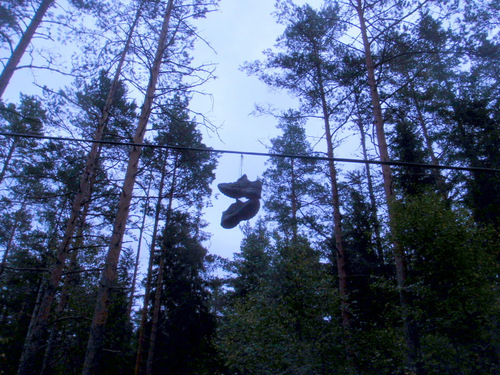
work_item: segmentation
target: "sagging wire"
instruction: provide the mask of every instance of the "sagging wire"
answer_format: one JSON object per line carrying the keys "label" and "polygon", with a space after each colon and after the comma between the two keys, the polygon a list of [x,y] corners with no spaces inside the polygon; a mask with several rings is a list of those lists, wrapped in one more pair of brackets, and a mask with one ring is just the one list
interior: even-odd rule
{"label": "sagging wire", "polygon": [[112,141],[98,140],[41,135],[17,133],[0,132],[0,136],[10,137],[43,139],[59,141],[63,141],[85,143],[96,143],[123,146],[144,147],[164,149],[171,149],[185,151],[203,152],[229,154],[240,154],[242,159],[244,155],[271,157],[316,160],[326,161],[330,160],[341,163],[368,164],[416,167],[432,169],[453,170],[494,173],[500,173],[500,169],[479,167],[468,167],[407,162],[401,161],[392,161],[370,160],[346,158],[342,158],[313,155],[307,155],[285,154],[230,150],[224,150],[208,148],[201,148],[180,146],[164,145],[158,145],[142,143]]}

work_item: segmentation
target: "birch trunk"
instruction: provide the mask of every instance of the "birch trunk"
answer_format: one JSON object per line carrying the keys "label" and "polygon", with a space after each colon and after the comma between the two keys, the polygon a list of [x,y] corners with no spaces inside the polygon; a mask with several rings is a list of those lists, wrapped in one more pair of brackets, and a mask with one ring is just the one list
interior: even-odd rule
{"label": "birch trunk", "polygon": [[127,310],[127,315],[130,321],[135,295],[135,291],[138,271],[140,260],[141,247],[144,234],[145,227],[147,215],[149,210],[148,209],[150,197],[150,193],[151,183],[152,179],[150,177],[147,193],[144,211],[140,229],[139,230],[139,240],[138,240],[136,257],[134,267],[134,271],[133,275],[131,288]]}

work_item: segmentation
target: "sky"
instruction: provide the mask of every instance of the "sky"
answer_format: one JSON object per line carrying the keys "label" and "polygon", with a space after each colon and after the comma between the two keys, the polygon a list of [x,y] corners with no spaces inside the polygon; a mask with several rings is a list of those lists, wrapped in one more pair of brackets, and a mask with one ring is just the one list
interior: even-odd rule
{"label": "sky", "polygon": [[[215,149],[260,152],[266,152],[272,138],[280,135],[276,128],[277,120],[269,116],[256,116],[252,114],[256,104],[263,105],[270,104],[275,107],[285,110],[293,106],[296,102],[284,92],[273,91],[255,76],[249,76],[239,68],[245,63],[263,58],[262,51],[272,47],[284,28],[276,23],[272,15],[274,8],[274,0],[221,0],[219,12],[208,14],[206,19],[197,23],[198,30],[211,45],[216,53],[200,44],[194,53],[195,61],[215,62],[217,79],[205,85],[202,90],[213,97],[197,97],[191,103],[195,109],[207,114],[214,123],[221,126],[217,135],[205,133],[205,142]],[[208,247],[211,252],[231,259],[234,252],[238,252],[243,235],[240,227],[229,229],[221,229],[220,224],[221,215],[235,200],[220,194],[216,184],[223,182],[234,182],[240,177],[240,173],[246,174],[251,181],[259,178],[265,170],[267,157],[232,154],[224,154],[220,158],[213,187],[212,206],[206,210],[205,220],[210,223],[207,229],[212,235]],[[254,224],[263,213],[261,209],[257,216],[250,220],[250,224]],[[314,6],[319,0],[308,2]]]}
{"label": "sky", "polygon": [[[256,116],[252,114],[256,104],[265,105],[270,104],[274,107],[285,110],[295,105],[295,101],[285,92],[274,92],[256,77],[248,75],[240,69],[244,63],[263,58],[262,51],[273,46],[277,37],[283,32],[284,26],[276,23],[272,14],[274,10],[274,0],[221,0],[219,10],[208,14],[205,19],[197,19],[195,24],[199,33],[211,46],[199,42],[192,53],[195,63],[214,63],[216,79],[208,82],[200,89],[207,95],[197,95],[192,99],[191,106],[194,111],[205,114],[219,129],[217,134],[202,129],[205,144],[215,149],[257,152],[267,152],[270,139],[280,134],[276,128],[277,120],[269,116]],[[263,174],[267,157],[235,154],[223,154],[219,159],[211,200],[212,206],[207,208],[204,218],[210,225],[205,229],[213,235],[206,244],[210,252],[231,259],[234,252],[238,252],[243,235],[240,227],[224,230],[220,225],[221,215],[235,200],[220,194],[217,188],[218,183],[236,181],[242,174],[246,174],[251,181],[257,179]],[[59,85],[72,83],[69,78],[49,76],[46,72],[22,70],[15,74],[5,94],[5,98],[17,101],[19,97],[19,92],[30,93],[35,81],[39,84],[46,84],[55,90]],[[321,4],[321,0],[311,0],[307,2],[316,8]],[[250,220],[251,225],[263,214],[262,209],[255,218]],[[302,4],[307,1],[297,0],[296,4]],[[142,102],[142,98],[138,98],[138,103]]]}
{"label": "sky", "polygon": [[[270,117],[252,115],[256,104],[272,103],[280,106],[291,100],[283,93],[274,93],[254,76],[249,76],[239,68],[246,61],[251,61],[262,58],[263,49],[272,47],[277,37],[283,30],[281,26],[275,23],[271,14],[274,8],[273,1],[268,0],[243,1],[239,0],[222,0],[219,11],[208,15],[206,19],[198,23],[199,31],[211,45],[215,53],[198,43],[199,54],[194,53],[195,60],[204,58],[216,64],[216,79],[203,87],[203,91],[212,97],[197,97],[191,103],[194,108],[205,108],[202,112],[207,113],[211,121],[220,126],[218,135],[205,133],[205,142],[215,149],[223,149],[243,151],[267,152],[265,145],[269,145],[269,140],[277,135],[276,120]],[[213,234],[211,240],[208,244],[210,252],[229,258],[233,252],[238,251],[242,237],[242,232],[239,227],[231,229],[221,229],[220,224],[221,214],[234,200],[219,193],[217,184],[223,182],[233,182],[239,178],[242,171],[252,181],[261,176],[265,168],[266,157],[231,154],[224,154],[220,157],[213,188],[212,207],[208,208],[204,218],[210,223],[207,231]],[[254,223],[263,211],[254,218],[249,223]]]}

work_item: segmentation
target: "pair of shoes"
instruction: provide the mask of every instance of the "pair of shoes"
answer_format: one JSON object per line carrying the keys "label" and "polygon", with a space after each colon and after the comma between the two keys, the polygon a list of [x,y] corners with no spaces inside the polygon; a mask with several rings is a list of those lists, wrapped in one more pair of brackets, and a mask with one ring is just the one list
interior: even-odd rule
{"label": "pair of shoes", "polygon": [[[218,184],[219,190],[225,195],[236,199],[236,203],[233,203],[227,210],[222,213],[221,226],[226,229],[230,229],[236,227],[241,221],[251,219],[256,215],[260,208],[260,200],[262,189],[262,182],[258,180],[254,181],[249,181],[246,175],[244,175],[233,183],[222,183]],[[248,201],[243,202],[238,199],[247,197]]]}
{"label": "pair of shoes", "polygon": [[227,210],[223,212],[221,222],[221,226],[226,229],[231,229],[237,226],[241,221],[248,220],[252,218],[256,215],[259,210],[260,206],[260,201],[257,199],[253,199],[243,202],[237,199],[236,203],[233,203]]}
{"label": "pair of shoes", "polygon": [[234,183],[222,183],[218,184],[218,187],[221,192],[227,196],[238,199],[243,197],[249,199],[261,199],[262,182],[258,180],[254,181],[249,181],[246,174],[241,177]]}

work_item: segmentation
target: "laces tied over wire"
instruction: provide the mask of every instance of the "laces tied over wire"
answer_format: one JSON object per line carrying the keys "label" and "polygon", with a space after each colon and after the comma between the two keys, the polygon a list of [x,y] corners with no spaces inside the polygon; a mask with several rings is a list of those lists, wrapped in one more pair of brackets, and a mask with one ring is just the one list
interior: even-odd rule
{"label": "laces tied over wire", "polygon": [[240,164],[239,177],[242,177],[243,175],[243,169],[244,157],[243,152],[240,157]]}

